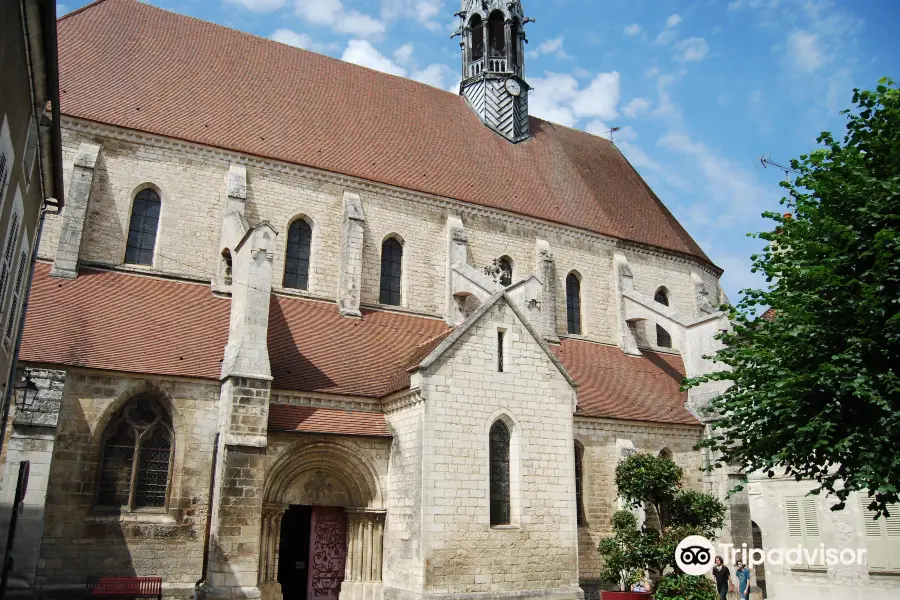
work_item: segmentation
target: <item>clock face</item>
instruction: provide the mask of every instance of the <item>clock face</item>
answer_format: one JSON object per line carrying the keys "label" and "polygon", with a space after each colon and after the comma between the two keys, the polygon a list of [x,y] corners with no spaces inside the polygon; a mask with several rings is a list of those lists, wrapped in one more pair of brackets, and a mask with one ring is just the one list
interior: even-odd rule
{"label": "clock face", "polygon": [[518,96],[521,94],[521,86],[517,81],[512,79],[507,79],[505,85],[506,89],[511,95]]}

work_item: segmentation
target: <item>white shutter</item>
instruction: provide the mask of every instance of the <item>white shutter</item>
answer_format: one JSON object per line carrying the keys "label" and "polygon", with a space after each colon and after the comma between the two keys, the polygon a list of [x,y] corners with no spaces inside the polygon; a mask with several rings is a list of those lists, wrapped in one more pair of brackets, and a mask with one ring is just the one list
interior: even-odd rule
{"label": "white shutter", "polygon": [[875,520],[876,513],[868,508],[871,499],[860,495],[861,510],[863,517],[865,535],[867,550],[867,560],[869,570],[887,570],[889,564],[883,528],[884,523],[882,519]]}
{"label": "white shutter", "polygon": [[12,143],[10,129],[6,115],[4,115],[0,127],[0,213],[5,203],[10,182],[12,178],[11,175],[15,161],[15,150]]}
{"label": "white shutter", "polygon": [[[5,328],[5,324],[7,319],[9,310],[7,309],[6,298],[11,282],[13,264],[12,264],[19,236],[19,213],[18,206],[14,205],[9,224],[3,254],[0,258],[0,327]],[[20,201],[18,194],[16,199]]]}
{"label": "white shutter", "polygon": [[888,569],[895,571],[900,571],[900,504],[892,504],[887,506],[891,516],[885,519],[883,516],[886,536],[886,549],[888,561]]}
{"label": "white shutter", "polygon": [[[821,546],[823,540],[819,525],[817,497],[805,497],[802,501],[803,514],[804,546],[809,552],[810,557],[814,559],[807,564],[810,566],[825,566],[824,550]],[[816,553],[814,557],[812,553]]]}

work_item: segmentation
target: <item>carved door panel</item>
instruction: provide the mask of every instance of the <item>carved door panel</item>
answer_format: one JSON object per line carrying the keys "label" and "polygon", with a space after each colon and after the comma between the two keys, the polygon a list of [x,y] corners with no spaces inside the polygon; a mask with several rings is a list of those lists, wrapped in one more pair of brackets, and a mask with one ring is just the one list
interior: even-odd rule
{"label": "carved door panel", "polygon": [[346,518],[342,509],[326,507],[312,507],[309,561],[309,576],[307,600],[338,600],[341,584],[344,580],[347,545],[347,535]]}

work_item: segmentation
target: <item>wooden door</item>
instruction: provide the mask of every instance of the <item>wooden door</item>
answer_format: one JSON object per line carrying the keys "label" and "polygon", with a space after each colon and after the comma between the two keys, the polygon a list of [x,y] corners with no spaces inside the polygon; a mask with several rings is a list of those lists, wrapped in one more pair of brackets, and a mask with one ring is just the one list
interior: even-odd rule
{"label": "wooden door", "polygon": [[307,600],[338,600],[341,585],[344,579],[347,547],[347,533],[346,518],[342,509],[327,507],[312,507],[309,560],[309,578],[307,594]]}

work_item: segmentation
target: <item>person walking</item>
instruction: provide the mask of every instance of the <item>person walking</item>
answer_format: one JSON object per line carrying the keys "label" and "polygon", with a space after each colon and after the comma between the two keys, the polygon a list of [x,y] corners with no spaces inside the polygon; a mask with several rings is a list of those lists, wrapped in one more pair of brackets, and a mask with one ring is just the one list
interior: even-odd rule
{"label": "person walking", "polygon": [[737,569],[735,574],[739,582],[739,600],[749,600],[750,586],[750,581],[751,573],[748,567],[743,562],[739,561],[737,563]]}
{"label": "person walking", "polygon": [[730,571],[728,567],[724,565],[724,562],[721,556],[715,556],[715,565],[713,569],[713,574],[716,584],[719,600],[727,600],[727,596],[730,589],[733,589],[733,583],[730,577]]}

